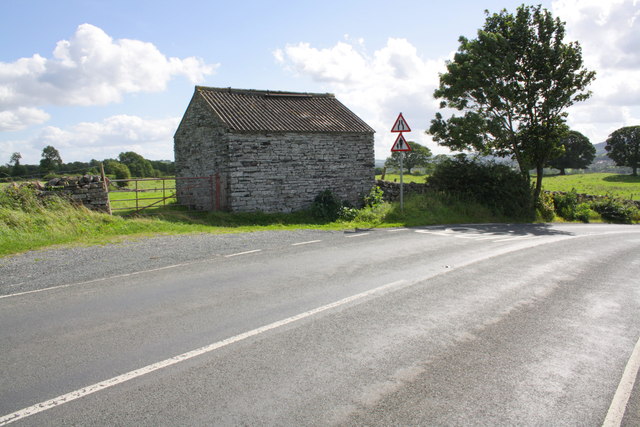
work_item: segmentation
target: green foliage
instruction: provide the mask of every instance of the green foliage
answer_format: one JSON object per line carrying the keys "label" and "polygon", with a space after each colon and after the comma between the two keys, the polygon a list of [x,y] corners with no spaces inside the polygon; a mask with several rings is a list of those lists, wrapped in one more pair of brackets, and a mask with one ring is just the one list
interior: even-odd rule
{"label": "green foliage", "polygon": [[430,157],[433,154],[429,148],[412,141],[408,141],[408,143],[412,149],[411,151],[402,153],[400,152],[393,152],[390,157],[389,156],[385,162],[385,166],[388,168],[392,168],[399,171],[400,167],[400,157],[403,156],[402,163],[404,169],[405,167],[410,175],[412,169],[419,167],[424,167],[428,166]]}
{"label": "green foliage", "polygon": [[492,154],[503,157],[512,156],[518,163],[522,174],[528,177],[529,170],[537,169],[536,198],[541,189],[543,167],[559,153],[559,141],[566,132],[565,110],[576,102],[586,100],[591,94],[585,90],[596,74],[583,68],[580,44],[563,42],[565,31],[563,22],[553,18],[550,12],[540,6],[521,5],[514,16],[505,10],[491,16],[487,11],[486,21],[475,40],[460,37],[460,46],[452,61],[447,63],[447,72],[440,75],[440,85],[433,95],[442,100],[440,107],[458,110],[463,114],[446,119],[438,112],[429,130],[436,141],[455,150],[472,150],[485,154]]}
{"label": "green foliage", "polygon": [[40,161],[40,171],[44,174],[52,172],[57,170],[63,163],[59,151],[53,147],[49,145],[44,148],[42,152],[42,158]]}
{"label": "green foliage", "polygon": [[586,169],[593,161],[596,154],[596,150],[587,137],[576,131],[570,131],[561,141],[562,154],[548,163],[548,166],[560,170],[561,175],[565,175],[565,169],[569,168],[574,169]]}
{"label": "green foliage", "polygon": [[556,213],[561,217],[567,220],[572,221],[576,219],[576,213],[578,205],[578,198],[576,190],[572,189],[570,192],[562,194],[556,194],[552,195]]}
{"label": "green foliage", "polygon": [[536,217],[541,220],[545,222],[550,222],[554,220],[555,216],[555,210],[553,197],[550,194],[542,192],[538,197],[535,204],[536,208]]}
{"label": "green foliage", "polygon": [[591,207],[590,203],[581,203],[576,206],[575,212],[574,219],[585,223],[589,223],[593,219],[595,219],[598,215]]}
{"label": "green foliage", "polygon": [[146,159],[142,156],[134,152],[124,152],[119,154],[118,158],[121,163],[126,165],[129,169],[132,176],[141,178],[148,177],[154,177],[156,174],[150,161]]}
{"label": "green foliage", "polygon": [[384,191],[378,186],[373,186],[370,191],[369,194],[364,197],[364,202],[365,206],[374,207],[378,206],[384,202]]}
{"label": "green foliage", "polygon": [[605,149],[611,159],[615,161],[617,166],[627,166],[632,168],[632,176],[638,176],[637,170],[640,165],[640,126],[631,126],[618,129],[611,134],[606,141]]}
{"label": "green foliage", "polygon": [[608,196],[604,198],[593,202],[591,206],[593,210],[600,214],[603,220],[613,223],[630,224],[634,222],[640,221],[640,210],[636,207],[625,201]]}
{"label": "green foliage", "polygon": [[[131,179],[131,174],[129,168],[124,164],[115,161],[111,168],[116,180],[126,180]],[[123,188],[129,185],[129,181],[118,181],[117,183],[118,187]]]}
{"label": "green foliage", "polygon": [[312,215],[319,220],[328,221],[334,221],[338,219],[343,205],[337,196],[330,190],[327,189],[317,195],[311,207]]}
{"label": "green foliage", "polygon": [[494,213],[523,219],[531,217],[533,205],[529,183],[522,175],[512,170],[508,166],[492,163],[482,163],[470,160],[464,154],[442,162],[435,168],[434,172],[427,180],[428,185],[434,190],[439,191],[473,200],[490,208]]}
{"label": "green foliage", "polygon": [[10,162],[9,163],[14,165],[19,165],[22,158],[22,157],[21,153],[17,152],[13,152],[10,158]]}
{"label": "green foliage", "polygon": [[552,195],[556,214],[567,221],[579,221],[587,223],[596,218],[599,215],[591,208],[591,204],[587,202],[579,203],[578,195],[575,189],[570,190],[572,191],[563,194],[557,193]]}

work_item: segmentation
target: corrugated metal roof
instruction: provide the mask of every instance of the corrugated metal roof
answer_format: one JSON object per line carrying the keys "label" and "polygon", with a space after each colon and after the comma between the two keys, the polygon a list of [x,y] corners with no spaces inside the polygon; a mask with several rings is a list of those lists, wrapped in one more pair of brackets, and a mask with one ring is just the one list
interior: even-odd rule
{"label": "corrugated metal roof", "polygon": [[303,93],[271,91],[247,90],[227,88],[217,88],[196,86],[196,92],[200,94],[216,114],[221,122],[231,130],[242,131],[303,132],[323,132],[374,133],[373,129],[346,107],[331,94]]}

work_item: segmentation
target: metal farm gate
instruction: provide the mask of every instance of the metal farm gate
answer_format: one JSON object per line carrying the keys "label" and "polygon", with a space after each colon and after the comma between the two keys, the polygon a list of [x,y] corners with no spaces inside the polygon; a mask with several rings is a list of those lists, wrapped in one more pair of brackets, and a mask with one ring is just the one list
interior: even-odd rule
{"label": "metal farm gate", "polygon": [[205,177],[148,178],[120,179],[108,180],[109,188],[109,198],[112,211],[129,211],[133,214],[151,208],[164,207],[171,204],[184,206],[188,208],[202,211],[221,210],[225,208],[223,189],[219,174]]}

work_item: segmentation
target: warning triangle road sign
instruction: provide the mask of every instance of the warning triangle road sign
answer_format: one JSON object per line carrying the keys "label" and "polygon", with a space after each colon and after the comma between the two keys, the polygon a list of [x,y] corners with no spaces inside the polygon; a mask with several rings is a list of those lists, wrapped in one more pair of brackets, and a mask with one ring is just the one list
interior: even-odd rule
{"label": "warning triangle road sign", "polygon": [[396,121],[391,130],[391,132],[410,132],[411,130],[408,124],[401,113],[400,113]]}
{"label": "warning triangle road sign", "polygon": [[411,147],[409,145],[405,139],[402,133],[400,133],[391,149],[392,152],[405,152],[412,151]]}

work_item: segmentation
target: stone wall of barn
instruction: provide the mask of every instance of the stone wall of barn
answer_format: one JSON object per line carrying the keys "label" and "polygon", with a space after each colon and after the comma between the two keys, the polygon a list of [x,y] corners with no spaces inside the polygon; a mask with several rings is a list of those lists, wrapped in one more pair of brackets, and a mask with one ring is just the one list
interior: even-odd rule
{"label": "stone wall of barn", "polygon": [[227,198],[229,210],[240,212],[262,211],[267,212],[292,212],[310,207],[315,197],[325,189],[330,189],[341,199],[357,205],[375,183],[374,167],[373,134],[325,133],[230,133],[226,135],[229,147],[229,168],[226,176],[228,193]]}
{"label": "stone wall of barn", "polygon": [[[174,154],[177,178],[198,177],[213,177],[217,174],[223,177],[221,181],[223,186],[220,193],[224,193],[225,177],[228,171],[228,146],[226,142],[226,129],[219,123],[212,119],[212,112],[209,106],[200,97],[194,96],[174,136]],[[223,194],[215,195],[215,187],[194,181],[177,179],[176,188],[178,203],[200,210],[212,210],[216,208],[216,200],[220,201],[220,208],[227,209],[226,199]]]}

